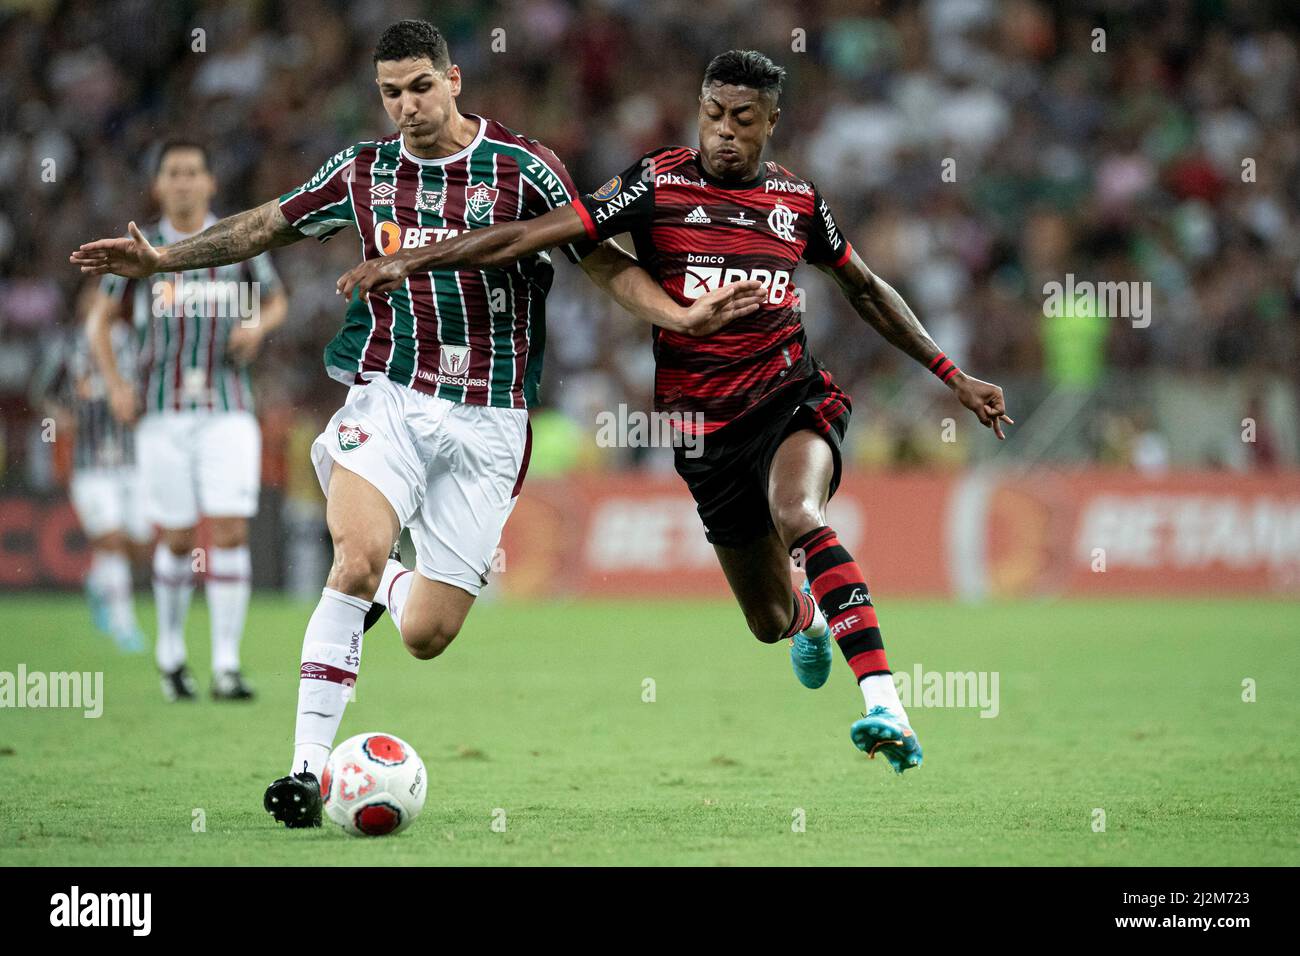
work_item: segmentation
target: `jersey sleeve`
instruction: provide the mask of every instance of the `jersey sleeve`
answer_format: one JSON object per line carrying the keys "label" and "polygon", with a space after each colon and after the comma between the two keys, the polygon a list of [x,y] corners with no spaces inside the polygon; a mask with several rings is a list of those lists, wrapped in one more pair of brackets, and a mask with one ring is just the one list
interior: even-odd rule
{"label": "jersey sleeve", "polygon": [[818,190],[814,187],[814,209],[810,235],[803,253],[803,260],[814,265],[823,265],[838,269],[849,260],[853,250],[850,244],[840,231],[827,203]]}
{"label": "jersey sleeve", "polygon": [[356,150],[355,146],[335,154],[307,182],[279,197],[280,210],[290,224],[301,233],[325,241],[347,225],[355,224],[355,213],[352,202],[350,186],[353,175],[353,162]]}
{"label": "jersey sleeve", "polygon": [[[536,161],[528,164],[522,175],[527,186],[525,201],[528,209],[535,215],[541,215],[569,204],[578,196],[578,191],[567,169],[554,152],[540,144],[534,144],[531,151],[536,156]],[[584,240],[560,247],[570,262],[578,263],[596,248],[595,242]]]}
{"label": "jersey sleeve", "polygon": [[246,269],[252,280],[257,283],[260,294],[277,294],[283,291],[283,285],[269,252],[262,252],[245,263]]}
{"label": "jersey sleeve", "polygon": [[648,227],[652,219],[654,203],[654,153],[644,156],[621,174],[615,176],[595,191],[581,196],[573,204],[591,240],[604,240],[625,232],[638,232]]}

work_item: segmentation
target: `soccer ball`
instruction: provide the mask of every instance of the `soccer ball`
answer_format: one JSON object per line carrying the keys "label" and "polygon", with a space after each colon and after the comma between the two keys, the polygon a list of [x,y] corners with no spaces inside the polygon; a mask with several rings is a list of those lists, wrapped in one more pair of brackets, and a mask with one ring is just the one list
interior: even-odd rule
{"label": "soccer ball", "polygon": [[325,812],[329,818],[350,834],[360,836],[379,836],[395,834],[406,828],[421,812],[426,798],[427,776],[423,762],[410,745],[394,735],[374,732],[353,736],[334,749],[329,758],[320,783]]}

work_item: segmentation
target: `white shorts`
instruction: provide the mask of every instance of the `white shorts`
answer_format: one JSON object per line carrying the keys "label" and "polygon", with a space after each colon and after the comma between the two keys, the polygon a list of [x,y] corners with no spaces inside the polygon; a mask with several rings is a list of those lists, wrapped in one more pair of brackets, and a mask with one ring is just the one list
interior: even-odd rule
{"label": "white shorts", "polygon": [[248,411],[224,412],[183,411],[146,414],[137,425],[135,438],[137,459],[143,478],[146,517],[167,530],[195,527],[201,516],[249,518],[256,514],[261,474],[261,435],[255,416]]}
{"label": "white shorts", "polygon": [[140,473],[135,466],[105,468],[87,468],[74,471],[71,480],[70,494],[73,507],[86,538],[95,539],[111,533],[124,532],[135,542],[149,541],[152,529],[144,514]]}
{"label": "white shorts", "polygon": [[312,444],[312,461],[322,488],[328,494],[329,477],[335,461],[372,483],[388,500],[402,526],[410,530],[417,556],[416,570],[424,577],[456,586],[476,597],[486,582],[505,523],[513,508],[527,463],[528,416],[526,410],[462,404],[419,392],[379,376],[364,384],[351,387],[346,402]]}

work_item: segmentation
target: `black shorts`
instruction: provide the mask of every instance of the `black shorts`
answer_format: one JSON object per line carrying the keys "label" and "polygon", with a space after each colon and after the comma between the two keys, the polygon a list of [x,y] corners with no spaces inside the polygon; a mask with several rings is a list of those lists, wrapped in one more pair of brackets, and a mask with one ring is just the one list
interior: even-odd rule
{"label": "black shorts", "polygon": [[688,448],[674,448],[675,467],[689,487],[711,544],[739,547],[765,536],[774,528],[768,498],[768,475],[773,458],[782,441],[794,431],[809,428],[821,435],[831,448],[835,466],[828,493],[833,496],[841,480],[841,444],[852,409],[848,398],[823,371],[785,387],[740,418],[702,437],[699,457],[687,457]]}

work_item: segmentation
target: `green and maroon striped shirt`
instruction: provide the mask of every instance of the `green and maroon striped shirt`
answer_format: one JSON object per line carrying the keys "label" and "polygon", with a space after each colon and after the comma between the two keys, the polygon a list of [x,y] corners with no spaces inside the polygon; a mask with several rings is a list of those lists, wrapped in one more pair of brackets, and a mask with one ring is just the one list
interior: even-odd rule
{"label": "green and maroon striped shirt", "polygon": [[[425,272],[409,277],[401,288],[385,295],[352,296],[342,329],[325,349],[325,364],[331,377],[350,385],[380,374],[413,389],[466,404],[521,408],[536,403],[545,341],[545,299],[554,275],[549,253],[542,252],[504,268]],[[398,133],[383,140],[359,143],[334,155],[308,182],[279,198],[286,219],[302,233],[325,240],[347,225],[357,226],[363,260],[421,246],[498,222],[533,218],[572,201],[578,195],[564,166],[551,150],[488,119],[465,114],[479,123],[479,131],[467,147],[446,158],[420,159],[407,152]],[[575,263],[595,246],[585,243],[563,250]]]}
{"label": "green and maroon striped shirt", "polygon": [[[138,380],[145,414],[175,411],[253,411],[253,397],[248,366],[235,363],[226,350],[231,331],[244,320],[255,321],[260,297],[281,291],[282,285],[268,252],[249,260],[218,267],[191,270],[177,274],[157,274],[142,280],[106,275],[100,288],[116,303],[125,303],[137,336]],[[165,221],[141,229],[154,246],[172,244],[186,237]],[[202,226],[203,230],[217,221],[210,214]]]}

